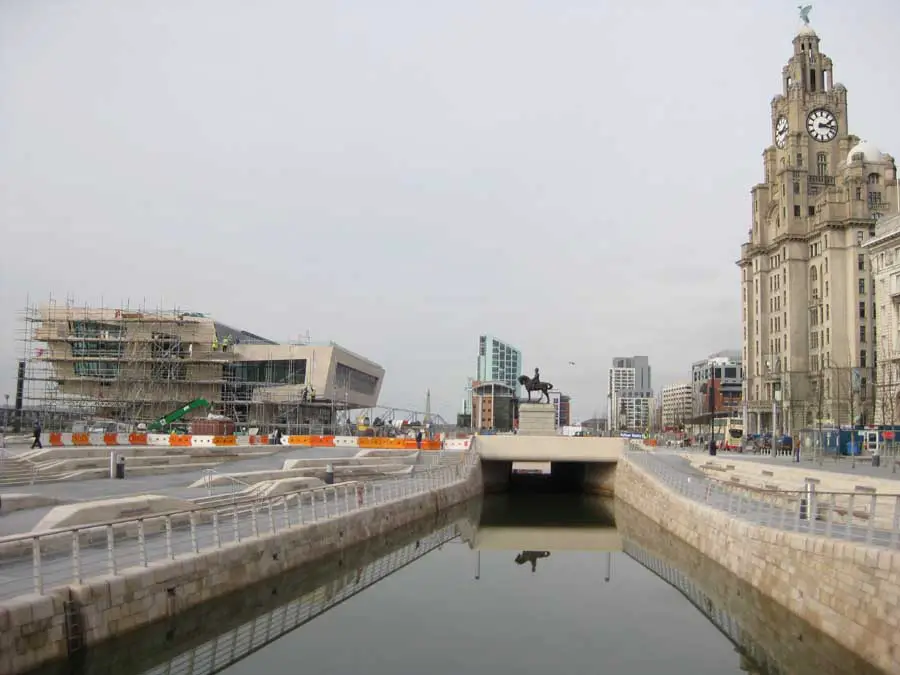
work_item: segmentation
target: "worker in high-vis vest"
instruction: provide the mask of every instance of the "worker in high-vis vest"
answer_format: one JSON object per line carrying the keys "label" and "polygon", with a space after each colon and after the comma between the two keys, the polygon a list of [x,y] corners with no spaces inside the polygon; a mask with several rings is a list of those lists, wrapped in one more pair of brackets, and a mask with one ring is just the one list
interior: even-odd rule
{"label": "worker in high-vis vest", "polygon": [[217,351],[219,346],[217,334],[213,339],[211,347],[213,351]]}

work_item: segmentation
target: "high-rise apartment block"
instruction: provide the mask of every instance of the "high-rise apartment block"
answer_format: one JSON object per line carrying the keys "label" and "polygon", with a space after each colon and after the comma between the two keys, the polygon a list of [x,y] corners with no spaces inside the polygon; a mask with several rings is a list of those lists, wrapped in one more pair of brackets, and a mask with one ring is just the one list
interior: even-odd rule
{"label": "high-rise apartment block", "polygon": [[666,386],[662,388],[660,405],[661,425],[664,429],[674,429],[686,424],[694,417],[692,403],[692,385],[688,383],[681,383]]}
{"label": "high-rise apartment block", "polygon": [[877,343],[871,275],[865,243],[875,235],[876,220],[894,210],[898,186],[895,160],[849,132],[847,88],[833,80],[833,61],[820,51],[820,39],[808,24],[793,38],[793,52],[781,73],[782,89],[771,101],[771,145],[763,151],[764,181],[752,188],[751,227],[738,264],[741,275],[744,386],[749,432],[796,430],[817,422],[843,424],[870,421],[873,398],[871,387],[876,368],[875,353]]}
{"label": "high-rise apartment block", "polygon": [[652,401],[651,371],[648,356],[634,356],[632,357],[615,357],[608,372],[608,419],[611,430],[645,431],[649,427]]}

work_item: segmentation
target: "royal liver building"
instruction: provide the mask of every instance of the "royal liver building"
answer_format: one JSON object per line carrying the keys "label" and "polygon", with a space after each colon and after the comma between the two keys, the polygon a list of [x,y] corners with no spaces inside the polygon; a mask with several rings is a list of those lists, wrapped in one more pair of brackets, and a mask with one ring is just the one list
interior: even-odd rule
{"label": "royal liver building", "polygon": [[819,424],[867,423],[873,420],[876,336],[872,284],[867,252],[862,246],[873,235],[878,217],[888,215],[896,202],[897,170],[893,158],[849,132],[847,88],[833,81],[833,61],[820,51],[820,39],[810,25],[804,25],[793,40],[793,53],[782,72],[782,91],[771,100],[771,145],[763,151],[765,181],[752,188],[752,226],[738,262],[741,272],[744,384],[748,432],[791,432]]}

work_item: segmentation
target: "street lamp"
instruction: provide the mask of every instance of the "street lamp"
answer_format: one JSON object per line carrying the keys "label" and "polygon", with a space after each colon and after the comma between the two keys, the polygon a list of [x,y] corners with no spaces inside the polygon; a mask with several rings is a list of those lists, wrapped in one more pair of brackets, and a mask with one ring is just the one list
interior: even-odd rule
{"label": "street lamp", "polygon": [[6,444],[5,439],[8,428],[9,418],[9,402],[10,394],[4,394],[5,400],[4,414],[3,433],[0,437],[0,447],[6,448]]}

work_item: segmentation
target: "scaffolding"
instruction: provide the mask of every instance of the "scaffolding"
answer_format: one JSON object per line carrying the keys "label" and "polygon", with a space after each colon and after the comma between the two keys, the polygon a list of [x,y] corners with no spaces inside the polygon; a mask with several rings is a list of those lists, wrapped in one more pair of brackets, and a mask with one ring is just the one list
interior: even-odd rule
{"label": "scaffolding", "polygon": [[289,430],[332,422],[338,402],[310,398],[306,360],[268,360],[249,362],[236,358],[232,344],[246,343],[279,347],[273,341],[221,324],[206,314],[174,309],[133,307],[127,302],[118,307],[78,305],[71,296],[60,302],[52,297],[39,305],[27,301],[19,322],[22,372],[22,402],[16,406],[28,416],[39,416],[46,431],[71,430],[74,423],[109,419],[132,429],[158,418],[195,399],[207,399],[215,412],[248,427],[279,427]]}

